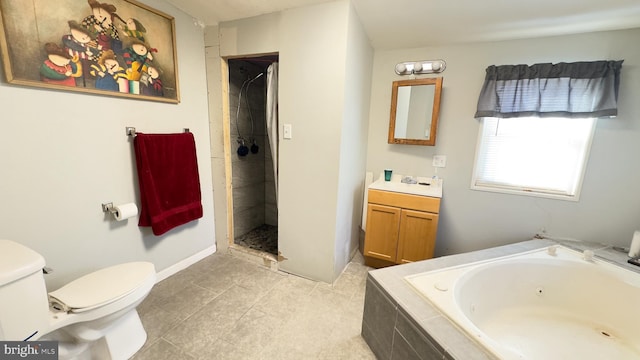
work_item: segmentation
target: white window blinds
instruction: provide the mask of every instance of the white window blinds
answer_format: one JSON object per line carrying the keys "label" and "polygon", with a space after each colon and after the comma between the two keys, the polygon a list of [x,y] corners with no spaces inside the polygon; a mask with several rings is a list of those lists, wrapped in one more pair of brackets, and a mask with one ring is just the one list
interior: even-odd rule
{"label": "white window blinds", "polygon": [[502,119],[485,117],[481,119],[482,123],[476,154],[476,160],[472,182],[473,189],[577,200],[586,163],[596,119],[548,118],[506,118]]}

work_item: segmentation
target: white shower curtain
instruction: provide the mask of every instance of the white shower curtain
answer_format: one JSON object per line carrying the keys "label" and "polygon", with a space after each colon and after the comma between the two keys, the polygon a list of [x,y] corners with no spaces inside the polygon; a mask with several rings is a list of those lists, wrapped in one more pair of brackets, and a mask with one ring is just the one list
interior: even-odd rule
{"label": "white shower curtain", "polygon": [[278,123],[278,63],[274,62],[267,68],[267,89],[266,112],[266,117],[267,131],[272,157],[274,176],[276,203],[277,205],[278,193]]}

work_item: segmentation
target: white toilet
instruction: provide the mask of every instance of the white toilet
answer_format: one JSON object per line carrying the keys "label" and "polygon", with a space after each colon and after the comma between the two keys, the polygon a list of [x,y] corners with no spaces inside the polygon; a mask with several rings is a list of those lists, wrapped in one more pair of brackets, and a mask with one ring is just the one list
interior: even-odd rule
{"label": "white toilet", "polygon": [[43,273],[45,261],[40,254],[18,243],[0,239],[0,340],[11,341],[59,340],[59,359],[128,359],[142,347],[147,336],[139,317],[136,308],[148,294],[155,283],[156,276],[154,265],[148,262],[131,262],[102,269],[75,280],[57,290],[47,294]]}

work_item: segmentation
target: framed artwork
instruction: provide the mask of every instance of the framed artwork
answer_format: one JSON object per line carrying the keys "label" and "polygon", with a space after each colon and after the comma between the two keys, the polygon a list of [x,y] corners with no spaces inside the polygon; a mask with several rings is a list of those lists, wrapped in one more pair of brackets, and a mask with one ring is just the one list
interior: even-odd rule
{"label": "framed artwork", "polygon": [[91,0],[0,0],[0,50],[7,83],[19,85],[137,99],[175,103],[180,102],[179,93],[174,18],[133,0],[107,0],[103,2]]}

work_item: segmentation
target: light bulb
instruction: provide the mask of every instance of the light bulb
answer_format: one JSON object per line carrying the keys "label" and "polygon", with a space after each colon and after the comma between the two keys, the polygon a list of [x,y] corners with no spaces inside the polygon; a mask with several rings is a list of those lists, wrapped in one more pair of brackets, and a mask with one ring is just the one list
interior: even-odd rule
{"label": "light bulb", "polygon": [[423,64],[420,62],[416,62],[414,65],[413,72],[416,73],[420,73],[423,69]]}
{"label": "light bulb", "polygon": [[407,71],[407,66],[403,63],[399,63],[395,66],[395,70],[397,74],[405,74]]}
{"label": "light bulb", "polygon": [[436,72],[440,70],[441,69],[441,65],[440,61],[433,61],[431,65],[434,72]]}

